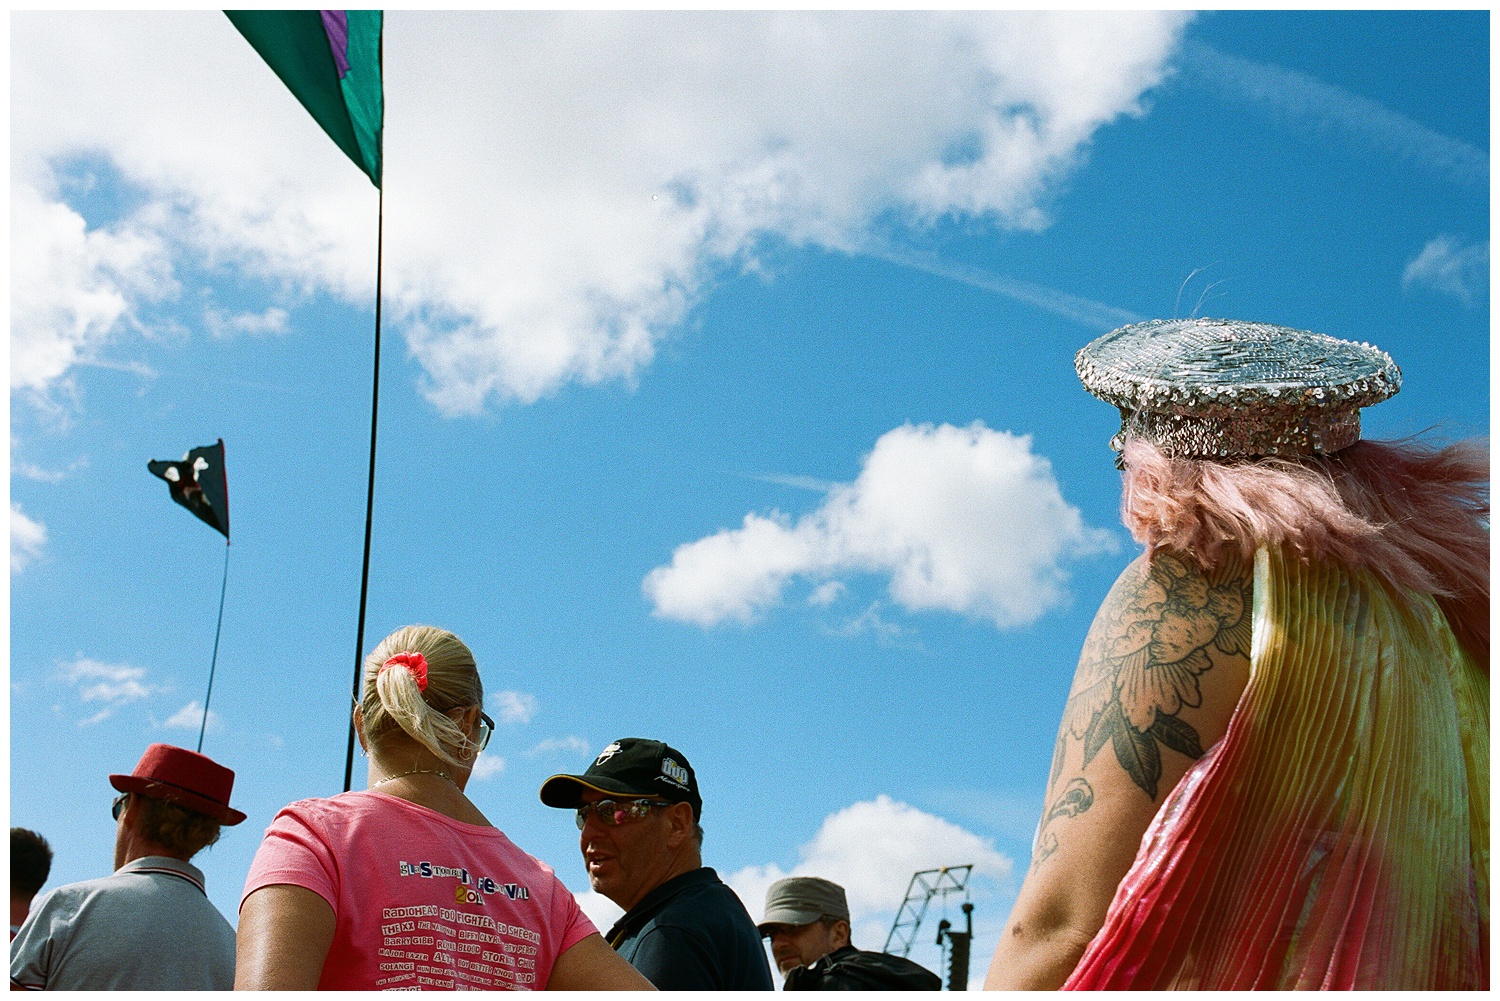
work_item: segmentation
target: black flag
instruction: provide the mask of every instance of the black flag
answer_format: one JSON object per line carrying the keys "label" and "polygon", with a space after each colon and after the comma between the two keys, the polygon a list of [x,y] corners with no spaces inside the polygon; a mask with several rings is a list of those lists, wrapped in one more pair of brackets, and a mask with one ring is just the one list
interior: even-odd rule
{"label": "black flag", "polygon": [[211,527],[229,538],[229,514],[223,442],[220,438],[216,444],[192,449],[179,461],[151,460],[147,469],[153,474],[167,481],[172,499],[186,508]]}

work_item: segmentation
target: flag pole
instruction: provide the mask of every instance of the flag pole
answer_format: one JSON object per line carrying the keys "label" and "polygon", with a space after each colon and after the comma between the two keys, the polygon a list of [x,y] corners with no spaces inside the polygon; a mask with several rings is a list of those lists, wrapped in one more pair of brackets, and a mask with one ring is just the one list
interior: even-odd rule
{"label": "flag pole", "polygon": [[230,544],[226,535],[226,546],[223,576],[221,583],[221,595],[209,677],[197,747],[197,752],[201,754],[206,728],[220,638],[227,585],[227,575],[229,560]]}
{"label": "flag pole", "polygon": [[[360,696],[364,637],[371,545],[375,476],[381,342],[381,311],[383,266],[383,185],[379,190],[379,207],[377,237],[377,276],[370,454],[368,474],[367,502],[361,587],[358,617],[356,652],[352,686],[352,700],[357,706]],[[351,707],[348,731],[343,791],[347,792],[351,788],[355,734]]]}

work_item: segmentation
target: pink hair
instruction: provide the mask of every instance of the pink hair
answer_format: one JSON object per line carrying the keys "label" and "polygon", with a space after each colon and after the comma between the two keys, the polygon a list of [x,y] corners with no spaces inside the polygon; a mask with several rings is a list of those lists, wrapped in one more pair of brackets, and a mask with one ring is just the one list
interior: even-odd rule
{"label": "pink hair", "polygon": [[1273,457],[1227,462],[1167,457],[1147,441],[1126,441],[1122,519],[1137,541],[1149,549],[1166,544],[1211,565],[1231,553],[1248,560],[1260,545],[1276,546],[1305,560],[1333,560],[1354,569],[1369,569],[1390,586],[1434,595],[1461,645],[1487,671],[1489,644],[1489,479],[1487,442],[1467,440],[1441,449],[1411,439],[1389,442],[1363,440],[1332,455],[1287,460]]}

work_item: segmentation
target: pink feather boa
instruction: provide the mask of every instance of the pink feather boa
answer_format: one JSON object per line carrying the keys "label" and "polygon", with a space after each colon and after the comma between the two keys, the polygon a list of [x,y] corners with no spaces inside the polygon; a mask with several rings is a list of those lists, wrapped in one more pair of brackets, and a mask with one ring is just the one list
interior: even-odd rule
{"label": "pink feather boa", "polygon": [[1260,545],[1275,546],[1306,561],[1329,560],[1372,571],[1391,586],[1434,594],[1462,646],[1487,671],[1489,644],[1489,478],[1487,442],[1470,440],[1439,449],[1410,439],[1392,442],[1362,441],[1331,456],[1222,462],[1167,457],[1149,443],[1133,439],[1126,441],[1122,518],[1135,539],[1150,549],[1162,544],[1183,551],[1209,566],[1230,553],[1249,560]]}

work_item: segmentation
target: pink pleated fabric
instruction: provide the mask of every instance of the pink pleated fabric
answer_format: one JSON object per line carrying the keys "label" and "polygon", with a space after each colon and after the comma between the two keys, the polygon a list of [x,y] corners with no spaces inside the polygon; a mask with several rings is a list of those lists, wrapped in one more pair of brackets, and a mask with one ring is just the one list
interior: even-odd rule
{"label": "pink pleated fabric", "polygon": [[1423,595],[1393,593],[1368,573],[1289,560],[1263,548],[1256,557],[1251,677],[1224,738],[1192,768],[1164,802],[1100,929],[1064,987],[1068,989],[1456,989],[1488,987],[1489,886],[1488,673],[1461,649],[1435,601]]}

